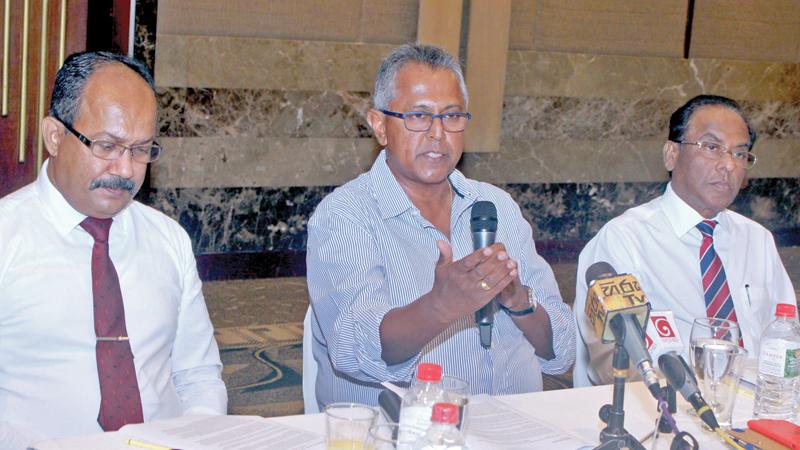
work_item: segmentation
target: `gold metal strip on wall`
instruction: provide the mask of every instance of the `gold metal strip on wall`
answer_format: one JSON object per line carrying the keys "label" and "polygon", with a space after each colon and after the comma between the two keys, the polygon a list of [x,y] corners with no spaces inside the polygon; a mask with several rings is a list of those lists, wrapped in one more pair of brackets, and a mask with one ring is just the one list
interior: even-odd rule
{"label": "gold metal strip on wall", "polygon": [[41,125],[41,119],[45,114],[46,91],[47,71],[47,35],[48,13],[48,6],[49,0],[42,0],[40,43],[40,57],[39,72],[38,95],[38,112],[37,117],[38,121],[37,132],[36,169],[37,176],[42,164],[43,156],[43,139]]}
{"label": "gold metal strip on wall", "polygon": [[59,67],[62,65],[65,58],[66,32],[67,8],[67,0],[61,0],[60,8],[59,41],[59,57],[58,61]]}
{"label": "gold metal strip on wall", "polygon": [[30,0],[24,0],[23,7],[22,53],[21,62],[20,100],[20,105],[18,147],[18,160],[21,164],[25,162],[25,154],[26,150],[25,146],[27,130],[27,83],[28,61],[29,14]]}
{"label": "gold metal strip on wall", "polygon": [[3,28],[3,38],[2,45],[3,49],[2,76],[2,96],[0,110],[0,116],[4,117],[8,115],[8,103],[9,89],[8,84],[9,56],[10,34],[10,0],[5,0],[4,3]]}

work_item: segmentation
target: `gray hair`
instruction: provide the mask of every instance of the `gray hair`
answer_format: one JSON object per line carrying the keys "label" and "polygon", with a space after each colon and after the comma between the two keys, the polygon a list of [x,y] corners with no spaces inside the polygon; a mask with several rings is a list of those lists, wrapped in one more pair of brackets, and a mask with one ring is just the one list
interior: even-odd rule
{"label": "gray hair", "polygon": [[111,64],[121,64],[132,70],[146,81],[155,95],[154,81],[145,65],[139,61],[127,56],[106,52],[82,52],[73,54],[66,58],[63,65],[56,74],[49,111],[49,115],[56,118],[66,124],[72,125],[76,118],[86,83],[91,75],[101,67]]}
{"label": "gray hair", "polygon": [[444,69],[452,71],[456,76],[459,82],[459,86],[466,106],[468,105],[468,94],[461,67],[457,59],[438,46],[418,44],[405,44],[393,50],[382,62],[377,73],[374,90],[373,101],[375,109],[388,109],[390,101],[395,98],[395,81],[397,74],[403,66],[409,63],[416,63],[425,65],[433,69]]}

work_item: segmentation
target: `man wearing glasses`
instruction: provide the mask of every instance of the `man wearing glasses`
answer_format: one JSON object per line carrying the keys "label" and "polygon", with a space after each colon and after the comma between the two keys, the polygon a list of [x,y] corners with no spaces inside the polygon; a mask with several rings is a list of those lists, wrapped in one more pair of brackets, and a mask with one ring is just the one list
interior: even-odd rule
{"label": "man wearing glasses", "polygon": [[[569,309],[562,301],[550,266],[536,253],[530,227],[509,194],[491,185],[468,179],[454,168],[462,154],[464,132],[472,116],[467,112],[467,93],[461,69],[454,58],[435,46],[407,45],[395,49],[378,68],[373,107],[367,118],[382,149],[370,171],[334,191],[321,202],[309,223],[307,277],[313,311],[313,352],[319,368],[316,384],[317,401],[322,405],[338,401],[352,401],[376,405],[381,381],[409,382],[419,361],[441,363],[445,372],[468,380],[474,393],[506,394],[542,390],[541,372],[556,374],[566,372],[574,360],[574,329]],[[495,203],[498,213],[497,243],[480,251],[473,251],[470,227],[471,207],[481,199]],[[494,316],[493,342],[487,350],[481,344],[473,313],[496,297],[501,308]]]}
{"label": "man wearing glasses", "polygon": [[26,448],[40,439],[115,430],[123,425],[193,413],[226,414],[227,396],[221,377],[221,364],[188,235],[170,218],[133,200],[144,179],[148,164],[158,158],[163,149],[153,140],[156,128],[156,103],[152,78],[143,64],[127,57],[105,53],[80,53],[69,56],[56,76],[49,115],[42,120],[43,140],[49,154],[36,181],[0,200],[0,433],[1,448]]}
{"label": "man wearing glasses", "polygon": [[777,303],[795,303],[795,295],[791,282],[777,252],[771,233],[759,224],[726,208],[735,200],[749,169],[755,165],[756,157],[751,151],[757,135],[736,102],[721,96],[701,95],[690,100],[674,112],[670,119],[668,140],[663,147],[663,157],[666,169],[671,172],[671,180],[662,196],[627,211],[604,226],[582,251],[579,259],[574,309],[580,337],[574,377],[575,385],[606,384],[612,382],[611,361],[613,345],[600,342],[584,312],[587,290],[585,274],[588,267],[598,261],[608,261],[618,272],[636,275],[654,310],[669,310],[673,312],[684,347],[684,356],[688,356],[691,325],[695,318],[715,317],[738,322],[744,347],[755,357],[761,332],[773,318]]}

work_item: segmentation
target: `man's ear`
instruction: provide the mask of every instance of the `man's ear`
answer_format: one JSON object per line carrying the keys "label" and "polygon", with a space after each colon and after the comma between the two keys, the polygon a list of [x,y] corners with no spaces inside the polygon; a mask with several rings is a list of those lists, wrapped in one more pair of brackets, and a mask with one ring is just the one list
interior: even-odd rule
{"label": "man's ear", "polygon": [[42,119],[41,124],[43,142],[50,156],[54,158],[57,156],[61,143],[65,136],[63,126],[58,120],[50,116],[47,116]]}
{"label": "man's ear", "polygon": [[374,108],[370,108],[367,114],[367,120],[373,130],[374,135],[379,144],[383,147],[387,146],[386,127],[386,116],[381,112]]}
{"label": "man's ear", "polygon": [[664,165],[667,171],[672,172],[676,165],[679,155],[679,144],[675,142],[671,141],[667,141],[663,146],[662,153]]}

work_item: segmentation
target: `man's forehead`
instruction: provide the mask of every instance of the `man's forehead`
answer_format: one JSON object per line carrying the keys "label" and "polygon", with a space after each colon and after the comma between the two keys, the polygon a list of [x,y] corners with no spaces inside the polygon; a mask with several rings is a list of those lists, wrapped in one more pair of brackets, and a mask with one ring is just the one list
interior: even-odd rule
{"label": "man's forehead", "polygon": [[736,110],[720,105],[707,105],[699,108],[691,115],[687,123],[687,131],[694,134],[699,133],[704,133],[719,138],[722,133],[731,139],[735,134],[740,134],[749,139],[749,133],[747,125],[741,114]]}
{"label": "man's forehead", "polygon": [[[415,63],[408,63],[399,70],[395,78],[395,98],[399,98],[407,96],[424,95],[430,93],[432,89],[439,89],[443,83],[447,83],[447,88],[457,92],[459,104],[464,102],[460,84],[457,75],[451,70],[447,68],[433,67],[414,62]],[[402,89],[398,89],[398,85],[402,85]]]}

